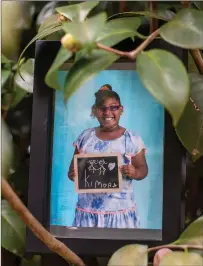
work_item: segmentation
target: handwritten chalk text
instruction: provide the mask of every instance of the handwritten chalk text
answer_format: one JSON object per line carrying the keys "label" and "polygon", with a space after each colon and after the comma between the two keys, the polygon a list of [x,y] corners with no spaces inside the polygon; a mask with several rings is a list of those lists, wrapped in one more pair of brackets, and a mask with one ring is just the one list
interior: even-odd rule
{"label": "handwritten chalk text", "polygon": [[85,188],[99,189],[103,189],[108,188],[106,189],[114,188],[118,188],[118,184],[117,184],[114,182],[110,182],[104,183],[100,181],[96,180],[92,181],[87,180],[89,179],[89,174],[88,176],[85,169]]}

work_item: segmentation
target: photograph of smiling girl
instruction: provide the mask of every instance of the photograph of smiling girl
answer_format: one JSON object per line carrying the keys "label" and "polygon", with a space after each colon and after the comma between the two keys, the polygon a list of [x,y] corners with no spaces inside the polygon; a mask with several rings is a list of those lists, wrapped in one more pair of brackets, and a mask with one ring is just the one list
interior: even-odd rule
{"label": "photograph of smiling girl", "polygon": [[[154,99],[143,86],[135,70],[106,70],[101,72],[94,78],[86,83],[73,94],[64,105],[62,92],[57,91],[55,97],[54,133],[53,138],[52,173],[51,191],[51,225],[71,227],[125,228],[162,229],[163,162],[164,113],[164,109]],[[122,160],[122,165],[119,169],[122,175],[123,186],[121,192],[101,193],[76,193],[74,185],[75,175],[76,175],[73,162],[74,154],[112,153],[110,152],[120,152]],[[63,84],[66,72],[62,70],[59,75],[61,83]]]}

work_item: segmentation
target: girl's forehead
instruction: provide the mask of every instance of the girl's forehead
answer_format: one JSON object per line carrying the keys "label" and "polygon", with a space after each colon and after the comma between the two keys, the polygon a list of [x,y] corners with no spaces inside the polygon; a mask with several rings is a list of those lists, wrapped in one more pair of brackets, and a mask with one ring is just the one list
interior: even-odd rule
{"label": "girl's forehead", "polygon": [[103,100],[103,104],[115,104],[113,103],[118,104],[119,102],[116,98],[112,97],[107,97]]}

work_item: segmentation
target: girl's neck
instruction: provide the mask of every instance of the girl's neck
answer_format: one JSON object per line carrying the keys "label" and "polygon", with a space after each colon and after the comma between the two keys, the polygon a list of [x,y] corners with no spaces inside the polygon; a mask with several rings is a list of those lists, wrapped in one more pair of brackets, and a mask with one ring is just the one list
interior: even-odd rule
{"label": "girl's neck", "polygon": [[120,126],[118,126],[113,128],[112,128],[108,130],[109,129],[105,130],[107,129],[101,127],[95,128],[95,131],[96,137],[100,139],[101,140],[114,140],[119,138],[124,135],[124,134],[126,130],[126,129]]}
{"label": "girl's neck", "polygon": [[110,128],[105,128],[101,126],[99,128],[100,132],[107,132],[111,133],[112,131],[112,133],[118,131],[121,127],[118,125],[114,126],[116,127]]}

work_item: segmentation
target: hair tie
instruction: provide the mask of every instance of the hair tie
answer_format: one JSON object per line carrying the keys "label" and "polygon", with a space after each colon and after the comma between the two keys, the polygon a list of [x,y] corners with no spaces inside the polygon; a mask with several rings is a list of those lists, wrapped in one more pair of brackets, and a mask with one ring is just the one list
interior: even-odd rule
{"label": "hair tie", "polygon": [[99,90],[100,91],[112,91],[112,86],[108,84],[104,84],[106,85],[101,86]]}

